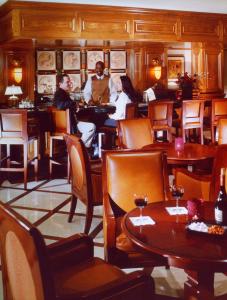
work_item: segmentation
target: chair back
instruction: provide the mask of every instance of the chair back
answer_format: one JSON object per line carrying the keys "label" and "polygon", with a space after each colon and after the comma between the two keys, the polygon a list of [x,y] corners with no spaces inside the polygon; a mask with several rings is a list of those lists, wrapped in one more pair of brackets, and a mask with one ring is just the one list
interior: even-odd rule
{"label": "chair back", "polygon": [[[227,145],[223,144],[218,146],[216,154],[214,161],[212,175],[210,189],[210,199],[211,201],[215,201],[217,197],[220,187],[220,169],[223,168],[227,168]],[[227,171],[226,173],[226,180],[225,185],[227,191]]]}
{"label": "chair back", "polygon": [[218,142],[219,146],[221,144],[227,144],[227,118],[225,119],[219,119],[218,124]]}
{"label": "chair back", "polygon": [[221,119],[227,118],[227,99],[225,98],[221,99],[212,99],[212,123],[213,125],[217,125],[218,120]]}
{"label": "chair back", "polygon": [[122,211],[127,212],[134,208],[135,208],[134,198],[135,198],[134,194],[141,195],[147,195],[149,203],[163,201],[168,199],[168,183],[166,155],[160,151],[133,150],[129,151],[122,150],[120,151],[108,151],[104,153],[103,166],[103,181],[104,205],[109,206],[112,201]]}
{"label": "chair back", "polygon": [[191,124],[195,125],[197,123],[201,125],[203,124],[204,108],[204,100],[184,100],[182,106],[182,123],[184,127]]}
{"label": "chair back", "polygon": [[128,103],[126,104],[125,115],[125,119],[132,119],[137,118],[137,111],[138,107],[137,103]]}
{"label": "chair back", "polygon": [[49,108],[52,118],[52,125],[53,129],[52,131],[56,133],[54,134],[62,134],[66,133],[70,134],[70,120],[69,109],[64,110],[60,110],[54,107]]}
{"label": "chair back", "polygon": [[73,135],[64,135],[67,147],[70,163],[72,183],[72,191],[85,205],[89,205],[92,200],[92,196],[93,192],[92,187],[91,172],[88,154],[83,142],[77,137]]}
{"label": "chair back", "polygon": [[49,264],[47,259],[46,248],[43,238],[38,229],[34,227],[22,217],[11,209],[0,204],[0,245],[3,281],[4,293],[4,300],[13,300],[34,300],[55,299],[53,284],[48,268]]}
{"label": "chair back", "polygon": [[152,126],[159,125],[167,125],[171,127],[172,125],[173,106],[173,102],[169,100],[160,100],[158,101],[153,101],[149,102],[148,107],[148,116],[151,120],[152,124]]}
{"label": "chair back", "polygon": [[27,110],[15,109],[0,109],[0,138],[21,138],[25,140],[29,139],[28,138],[27,127]]}
{"label": "chair back", "polygon": [[137,118],[139,119],[123,120],[119,120],[118,123],[118,128],[119,146],[120,148],[137,149],[141,148],[146,145],[154,143],[153,142],[153,132],[150,119],[148,118]]}

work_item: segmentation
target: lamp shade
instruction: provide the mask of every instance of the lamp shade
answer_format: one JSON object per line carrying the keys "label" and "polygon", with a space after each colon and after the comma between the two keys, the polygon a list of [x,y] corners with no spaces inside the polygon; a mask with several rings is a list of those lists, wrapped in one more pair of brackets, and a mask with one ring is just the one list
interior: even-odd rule
{"label": "lamp shade", "polygon": [[7,86],[5,93],[5,95],[22,95],[23,93],[21,88],[22,87],[13,85],[11,86]]}

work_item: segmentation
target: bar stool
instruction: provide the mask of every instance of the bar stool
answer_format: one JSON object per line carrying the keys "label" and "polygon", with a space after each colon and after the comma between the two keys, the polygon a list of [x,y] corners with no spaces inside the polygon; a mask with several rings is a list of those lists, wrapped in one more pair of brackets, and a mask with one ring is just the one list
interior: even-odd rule
{"label": "bar stool", "polygon": [[[38,170],[38,137],[34,134],[29,134],[28,125],[28,121],[27,110],[15,109],[1,109],[0,112],[0,171],[13,172],[24,172],[24,189],[27,189],[28,164],[34,164],[35,180],[37,180]],[[22,167],[10,167],[14,164],[19,162],[12,161],[11,152],[11,145],[21,145],[23,149],[23,160]],[[2,145],[6,145],[6,156],[2,157]],[[29,158],[30,154],[29,147],[31,145],[33,145],[33,155]],[[6,166],[1,166],[5,163],[6,161]]]}
{"label": "bar stool", "polygon": [[[118,133],[117,134],[117,129],[116,127],[106,126],[101,126],[99,130],[98,139],[99,153],[99,157],[101,157],[101,150],[103,143],[104,138],[107,141],[106,144],[111,144],[111,147],[108,148],[115,148],[116,146],[116,140]],[[125,119],[133,119],[137,118],[138,110],[138,104],[136,103],[128,103],[127,105],[126,103],[125,114]]]}
{"label": "bar stool", "polygon": [[[54,163],[56,165],[61,165],[65,163],[63,160],[62,154],[57,157],[57,155],[54,155],[54,147],[55,142],[60,140],[64,142],[64,134],[70,134],[70,126],[69,109],[65,110],[60,110],[54,107],[50,107],[49,110],[51,114],[52,120],[52,129],[50,133],[49,140],[49,172],[50,178],[52,177],[53,167]],[[69,157],[67,154],[67,175],[68,183],[70,180],[70,168]]]}

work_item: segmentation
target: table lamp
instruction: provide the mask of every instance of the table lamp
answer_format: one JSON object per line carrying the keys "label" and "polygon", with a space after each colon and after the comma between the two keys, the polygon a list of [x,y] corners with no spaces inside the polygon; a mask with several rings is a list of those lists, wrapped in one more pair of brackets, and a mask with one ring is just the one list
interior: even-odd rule
{"label": "table lamp", "polygon": [[17,95],[22,95],[23,93],[21,88],[22,87],[13,85],[11,86],[7,86],[5,93],[5,95],[6,95],[10,96],[8,100],[12,103],[10,103],[11,105],[9,106],[13,106],[17,104],[18,99],[19,99]]}

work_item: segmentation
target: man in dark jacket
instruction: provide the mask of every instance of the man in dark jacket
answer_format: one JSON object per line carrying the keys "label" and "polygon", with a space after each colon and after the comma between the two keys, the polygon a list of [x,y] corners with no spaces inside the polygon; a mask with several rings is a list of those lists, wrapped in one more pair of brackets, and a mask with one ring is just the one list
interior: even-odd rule
{"label": "man in dark jacket", "polygon": [[63,74],[59,76],[59,87],[54,96],[54,104],[58,109],[63,110],[69,109],[70,113],[71,133],[75,133],[79,131],[82,135],[81,138],[87,148],[90,148],[94,137],[95,135],[96,128],[95,124],[88,122],[77,121],[76,114],[76,106],[75,104],[70,97],[69,93],[70,87],[70,79],[68,75],[67,74]]}

